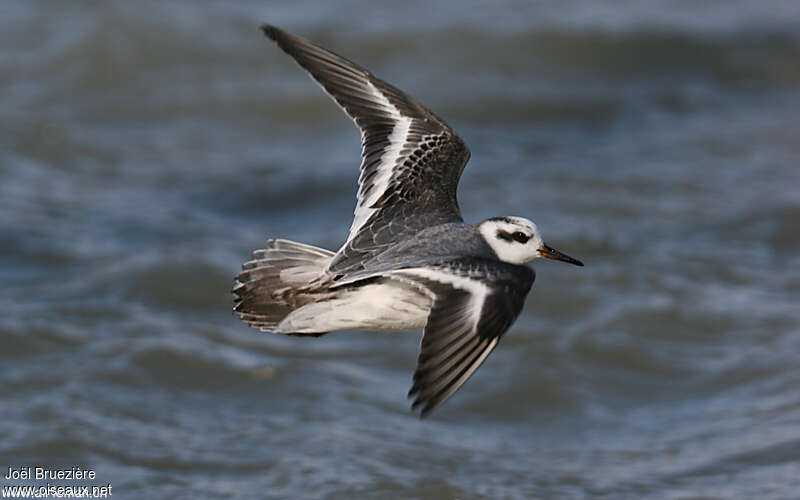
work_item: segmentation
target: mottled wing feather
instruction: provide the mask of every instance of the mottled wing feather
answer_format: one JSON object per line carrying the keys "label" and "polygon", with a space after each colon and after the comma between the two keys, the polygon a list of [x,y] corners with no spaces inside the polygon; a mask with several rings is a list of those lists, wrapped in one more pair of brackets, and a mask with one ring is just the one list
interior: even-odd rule
{"label": "mottled wing feather", "polygon": [[488,356],[517,317],[535,278],[533,270],[529,268],[480,258],[461,258],[424,267],[398,270],[392,273],[417,283],[430,292],[434,300],[423,335],[417,366],[409,396],[415,396],[412,408],[420,408],[422,417],[448,399],[463,385]]}
{"label": "mottled wing feather", "polygon": [[[436,221],[460,221],[461,217],[456,198],[458,180],[469,157],[469,151],[462,141],[443,120],[395,87],[377,78],[368,71],[340,56],[272,26],[264,25],[262,30],[311,75],[357,124],[362,134],[362,161],[360,169],[358,197],[353,220],[347,241],[331,264],[330,269],[345,268],[350,260],[361,257],[376,245],[374,235],[370,234],[357,241],[360,231],[368,226],[384,226],[394,220],[417,227],[414,218],[424,213],[434,213]],[[387,235],[393,241],[406,231],[396,228]],[[403,211],[404,218],[399,219],[398,209]],[[378,231],[381,227],[371,227],[372,232]]]}

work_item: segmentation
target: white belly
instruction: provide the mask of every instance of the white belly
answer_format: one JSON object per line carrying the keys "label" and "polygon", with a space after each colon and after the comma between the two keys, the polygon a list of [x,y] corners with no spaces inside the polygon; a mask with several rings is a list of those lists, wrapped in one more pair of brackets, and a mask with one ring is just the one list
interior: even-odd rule
{"label": "white belly", "polygon": [[375,331],[397,331],[420,330],[425,326],[432,301],[428,296],[409,286],[393,280],[379,282],[341,291],[341,295],[329,300],[310,303],[290,313],[278,326],[277,331],[283,333],[297,332],[302,333],[326,332],[347,329],[355,329]]}

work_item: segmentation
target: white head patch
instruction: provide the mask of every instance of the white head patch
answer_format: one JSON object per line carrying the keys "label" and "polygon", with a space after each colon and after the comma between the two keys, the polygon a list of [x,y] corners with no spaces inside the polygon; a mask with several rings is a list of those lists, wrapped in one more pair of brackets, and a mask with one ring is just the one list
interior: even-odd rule
{"label": "white head patch", "polygon": [[480,223],[478,227],[480,233],[501,261],[516,264],[523,264],[541,256],[539,251],[543,247],[544,243],[536,225],[526,218],[510,217],[499,217],[488,219]]}

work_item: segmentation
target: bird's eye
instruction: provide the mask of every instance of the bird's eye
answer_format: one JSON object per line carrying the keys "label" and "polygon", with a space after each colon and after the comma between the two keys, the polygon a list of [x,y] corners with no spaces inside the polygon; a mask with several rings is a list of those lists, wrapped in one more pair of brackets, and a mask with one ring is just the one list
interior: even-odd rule
{"label": "bird's eye", "polygon": [[512,238],[516,241],[521,243],[525,243],[531,238],[522,232],[518,231],[512,234]]}

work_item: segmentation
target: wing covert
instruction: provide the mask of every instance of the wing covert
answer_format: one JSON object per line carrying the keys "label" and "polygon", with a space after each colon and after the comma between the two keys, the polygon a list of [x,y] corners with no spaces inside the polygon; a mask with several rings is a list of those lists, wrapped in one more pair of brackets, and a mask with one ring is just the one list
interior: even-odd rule
{"label": "wing covert", "polygon": [[[446,221],[460,221],[461,217],[456,198],[458,180],[470,154],[468,148],[446,123],[429,110],[392,85],[379,79],[363,68],[300,37],[287,33],[273,26],[265,25],[261,29],[301,66],[339,105],[361,130],[362,142],[362,158],[356,207],[347,242],[343,245],[341,253],[366,225],[385,225],[391,218],[382,213],[386,208],[401,209],[407,217],[424,212],[437,212],[437,218]],[[355,245],[363,248],[370,239]]]}

